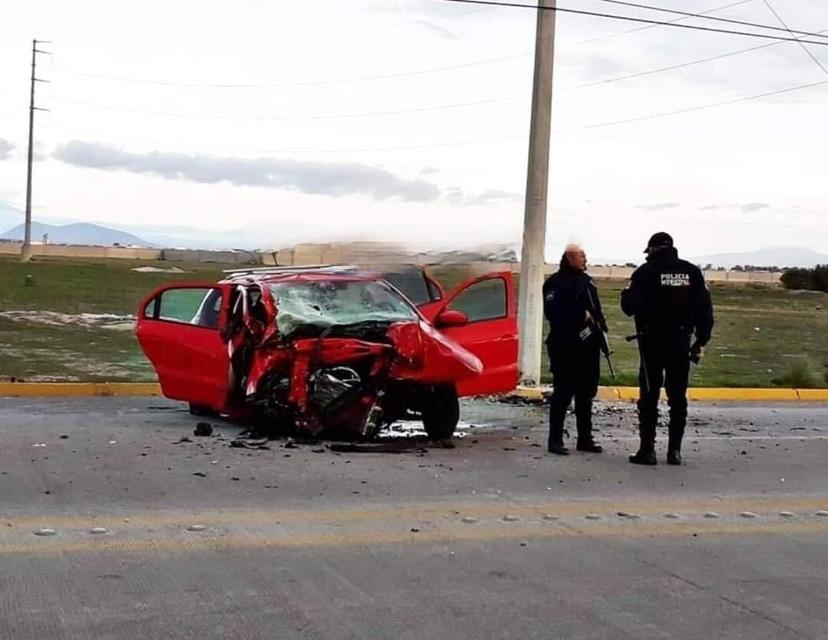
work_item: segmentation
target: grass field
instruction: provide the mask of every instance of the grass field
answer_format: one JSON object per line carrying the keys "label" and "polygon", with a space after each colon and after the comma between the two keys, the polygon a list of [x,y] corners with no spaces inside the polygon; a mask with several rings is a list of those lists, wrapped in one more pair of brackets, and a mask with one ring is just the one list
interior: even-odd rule
{"label": "grass field", "polygon": [[[25,265],[14,259],[0,259],[0,378],[14,377],[30,380],[154,381],[154,374],[135,341],[132,329],[137,302],[155,286],[175,280],[217,280],[221,275],[223,265],[156,263],[149,266],[179,267],[189,274],[139,273],[131,269],[149,264],[121,260],[101,261],[36,260]],[[751,286],[722,285],[711,287],[717,319],[714,337],[702,366],[693,370],[691,383],[697,386],[828,386],[828,294],[795,292]],[[632,321],[621,314],[617,302],[624,282],[610,281],[598,283],[610,328],[618,384],[636,384],[637,353],[635,344],[625,343],[623,337],[633,332]],[[464,277],[461,267],[435,268],[434,274],[449,287]],[[613,383],[605,369],[602,383]]]}

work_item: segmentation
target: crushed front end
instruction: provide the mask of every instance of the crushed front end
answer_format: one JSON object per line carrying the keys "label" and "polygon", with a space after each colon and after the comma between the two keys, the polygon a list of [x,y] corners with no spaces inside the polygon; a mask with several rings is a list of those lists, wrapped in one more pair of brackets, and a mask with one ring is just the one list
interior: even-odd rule
{"label": "crushed front end", "polygon": [[237,283],[225,336],[229,348],[231,402],[252,408],[259,428],[272,432],[293,433],[315,436],[323,432],[346,433],[362,438],[370,438],[387,425],[399,419],[424,414],[436,392],[444,397],[455,381],[481,372],[481,361],[432,328],[396,290],[384,281],[342,276],[321,278],[313,274]]}

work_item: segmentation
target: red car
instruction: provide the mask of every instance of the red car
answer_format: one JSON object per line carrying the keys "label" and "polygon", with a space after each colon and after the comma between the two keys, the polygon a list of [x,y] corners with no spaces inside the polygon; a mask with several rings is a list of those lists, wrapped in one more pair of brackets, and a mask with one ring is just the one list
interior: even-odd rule
{"label": "red car", "polygon": [[517,333],[515,296],[511,272],[491,273],[464,283],[448,294],[420,268],[399,268],[383,273],[352,267],[258,269],[236,272],[217,283],[192,282],[172,284],[155,290],[140,304],[136,337],[157,372],[165,397],[188,402],[194,414],[218,413],[240,418],[254,418],[261,428],[314,435],[324,431],[348,430],[368,439],[396,420],[418,416],[431,438],[451,437],[459,419],[458,397],[509,392],[517,385]]}

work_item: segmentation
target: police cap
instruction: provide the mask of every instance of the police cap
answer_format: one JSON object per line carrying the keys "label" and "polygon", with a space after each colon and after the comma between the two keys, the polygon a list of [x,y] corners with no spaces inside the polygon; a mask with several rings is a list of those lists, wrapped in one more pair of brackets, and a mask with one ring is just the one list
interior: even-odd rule
{"label": "police cap", "polygon": [[647,248],[645,248],[644,253],[648,253],[650,248],[665,248],[674,246],[674,242],[672,236],[665,232],[659,232],[652,235],[648,242]]}

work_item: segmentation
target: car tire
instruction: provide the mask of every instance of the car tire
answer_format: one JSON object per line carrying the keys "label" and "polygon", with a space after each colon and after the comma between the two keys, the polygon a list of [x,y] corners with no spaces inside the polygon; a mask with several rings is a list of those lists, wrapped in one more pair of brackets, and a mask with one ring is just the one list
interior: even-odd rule
{"label": "car tire", "polygon": [[421,412],[424,428],[429,437],[436,440],[448,439],[452,437],[459,421],[459,401],[455,385],[435,385],[430,392],[424,395],[424,400]]}
{"label": "car tire", "polygon": [[218,417],[219,415],[217,412],[210,408],[205,406],[199,405],[193,403],[189,403],[189,413],[194,416],[201,417]]}

